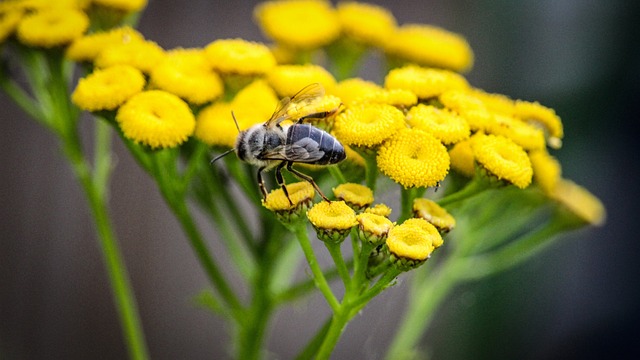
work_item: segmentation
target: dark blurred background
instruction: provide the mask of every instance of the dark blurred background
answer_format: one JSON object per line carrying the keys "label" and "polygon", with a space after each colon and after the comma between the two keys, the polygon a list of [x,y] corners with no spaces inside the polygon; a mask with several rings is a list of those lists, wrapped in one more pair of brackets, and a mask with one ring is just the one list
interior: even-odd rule
{"label": "dark blurred background", "polygon": [[[555,109],[564,121],[566,134],[563,149],[554,153],[562,162],[564,175],[589,189],[603,200],[609,212],[605,227],[583,230],[561,238],[547,251],[514,270],[459,289],[447,300],[424,339],[434,359],[539,359],[640,358],[640,228],[637,184],[640,165],[637,142],[640,81],[639,8],[636,1],[592,0],[554,0],[532,1],[500,0],[434,0],[381,3],[391,9],[400,23],[416,22],[434,24],[465,35],[475,51],[476,63],[468,78],[477,87],[527,100],[536,100]],[[0,195],[0,359],[116,359],[127,357],[86,202],[51,134],[25,116],[4,94],[0,94]],[[227,325],[194,305],[192,299],[207,283],[179,227],[160,198],[154,185],[138,167],[118,141],[114,142],[119,159],[113,180],[111,210],[138,301],[151,355],[158,359],[188,359],[227,358]],[[138,26],[145,36],[166,48],[203,46],[217,38],[240,37],[252,40],[264,40],[252,20],[253,1],[185,1],[151,0]],[[402,282],[372,302],[348,327],[334,354],[335,359],[381,359],[397,323],[408,286]],[[268,344],[271,358],[290,359],[318,327],[328,307],[316,296],[279,314],[273,323]],[[216,248],[216,235],[208,228],[211,246]],[[379,80],[380,76],[370,70],[362,75]],[[90,132],[91,119],[82,124]]]}

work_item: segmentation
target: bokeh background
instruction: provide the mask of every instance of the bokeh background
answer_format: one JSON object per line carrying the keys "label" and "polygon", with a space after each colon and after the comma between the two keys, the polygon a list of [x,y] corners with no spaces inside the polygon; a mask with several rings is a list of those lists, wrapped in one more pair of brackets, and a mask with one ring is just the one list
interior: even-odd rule
{"label": "bokeh background", "polygon": [[[433,0],[429,1],[374,1],[391,9],[400,23],[416,22],[434,24],[465,35],[475,51],[476,63],[467,78],[477,87],[523,99],[536,100],[555,109],[564,121],[566,134],[563,149],[554,153],[562,162],[564,175],[587,187],[604,201],[609,214],[605,227],[578,231],[560,239],[547,251],[514,270],[456,290],[440,310],[424,341],[434,359],[539,359],[640,358],[640,236],[638,116],[640,97],[640,13],[637,1],[595,0]],[[0,96],[0,359],[117,359],[127,357],[85,200],[52,136],[18,110],[4,94]],[[111,210],[138,300],[152,358],[162,359],[227,358],[226,324],[194,305],[192,299],[207,283],[182,233],[152,184],[116,139],[118,162],[113,180]],[[217,38],[264,39],[252,19],[253,1],[185,1],[151,0],[138,29],[165,48],[203,46]],[[335,352],[335,359],[381,359],[402,309],[408,285],[402,282],[372,302],[348,327]],[[272,359],[292,358],[318,326],[328,309],[321,298],[315,297],[279,314],[272,325],[268,346]],[[380,81],[373,61],[362,75]],[[217,243],[214,232],[207,230],[213,248]],[[84,131],[91,131],[91,119],[83,122]]]}

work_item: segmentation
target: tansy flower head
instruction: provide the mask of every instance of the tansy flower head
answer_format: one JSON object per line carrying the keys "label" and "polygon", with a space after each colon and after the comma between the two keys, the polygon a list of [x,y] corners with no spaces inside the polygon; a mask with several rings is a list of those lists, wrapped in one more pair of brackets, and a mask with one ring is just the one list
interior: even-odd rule
{"label": "tansy flower head", "polygon": [[368,45],[379,47],[386,43],[389,37],[392,36],[396,28],[396,21],[393,15],[386,9],[380,6],[370,4],[354,2],[340,2],[337,7],[338,18],[342,27],[342,31],[349,37],[358,42]]}
{"label": "tansy flower head", "polygon": [[266,45],[256,42],[247,41],[242,39],[221,39],[213,42],[205,47],[205,53],[212,67],[217,71],[224,74],[252,75],[261,75],[267,73],[276,65],[276,61],[271,51]]}
{"label": "tansy flower head", "polygon": [[445,144],[453,144],[470,137],[470,129],[467,121],[454,113],[446,109],[440,109],[430,105],[419,104],[410,109],[406,117],[408,124],[412,127],[420,129],[430,133]]}
{"label": "tansy flower head", "polygon": [[425,187],[434,186],[444,179],[448,172],[450,163],[449,157],[445,146],[433,136],[421,130],[415,129],[403,129],[380,146],[377,157],[377,162],[379,169],[393,180],[406,188],[413,187]]}
{"label": "tansy flower head", "polygon": [[539,150],[545,148],[545,140],[543,131],[536,127],[513,117],[499,114],[493,114],[493,121],[490,122],[485,132],[496,135],[500,135],[509,138],[524,149],[527,150]]}
{"label": "tansy flower head", "polygon": [[459,35],[434,26],[419,24],[407,24],[398,28],[393,35],[389,37],[384,50],[389,54],[401,59],[424,66],[434,67],[448,69],[458,72],[466,71],[470,69],[473,63],[473,53],[471,48],[465,39]]}
{"label": "tansy flower head", "polygon": [[281,97],[292,96],[302,89],[310,84],[317,83],[321,84],[326,89],[331,89],[336,83],[335,78],[324,68],[318,65],[306,64],[308,65],[279,65],[272,69],[267,76],[267,81]]}
{"label": "tansy flower head", "polygon": [[336,12],[328,1],[314,0],[286,0],[282,1],[270,1],[260,4],[255,8],[254,15],[261,29],[268,38],[292,48],[303,49],[311,49],[320,47],[329,43],[338,37],[340,30],[340,26]]}
{"label": "tansy flower head", "polygon": [[428,99],[439,95],[446,91],[451,89],[464,90],[469,88],[469,84],[463,76],[451,71],[438,69],[424,68],[412,65],[391,70],[385,77],[385,87],[389,89],[403,89],[408,90],[416,94],[419,99]]}
{"label": "tansy flower head", "polygon": [[[233,148],[238,136],[238,131],[232,117],[233,106],[229,103],[221,102],[217,102],[203,108],[198,114],[196,124],[195,135],[198,139],[210,146],[221,146],[229,148]],[[245,117],[241,117],[238,121],[238,125],[242,131],[250,126],[241,121]]]}
{"label": "tansy flower head", "polygon": [[26,45],[31,46],[49,48],[66,45],[78,38],[86,31],[89,25],[89,19],[85,13],[81,11],[73,9],[56,8],[39,11],[24,17],[17,26],[17,36],[20,42]]}
{"label": "tansy flower head", "polygon": [[535,181],[546,194],[549,195],[554,193],[558,183],[561,178],[561,166],[558,160],[548,154],[546,150],[542,149],[543,150],[533,151],[529,155],[533,170],[533,176]]}
{"label": "tansy flower head", "polygon": [[237,93],[231,104],[236,117],[240,117],[243,119],[236,119],[240,122],[248,125],[252,125],[266,121],[272,114],[279,100],[273,89],[263,80],[254,80],[252,83],[246,86]]}
{"label": "tansy flower head", "polygon": [[125,25],[124,27],[116,28],[106,32],[99,32],[83,36],[73,41],[66,51],[66,57],[72,60],[80,62],[83,61],[93,61],[101,51],[112,45],[122,44],[132,42],[140,42],[144,41],[144,37],[134,29]]}
{"label": "tansy flower head", "polygon": [[286,185],[287,190],[289,197],[286,196],[282,188],[272,190],[262,202],[263,206],[274,212],[280,221],[286,224],[302,219],[311,206],[315,195],[315,190],[309,182],[303,181]]}
{"label": "tansy flower head", "polygon": [[563,125],[560,118],[553,109],[548,108],[536,102],[530,102],[519,100],[515,101],[515,116],[522,119],[527,122],[539,125],[545,129],[548,135],[548,144],[553,148],[559,148],[562,146],[563,130]]}
{"label": "tansy flower head", "polygon": [[93,4],[117,10],[128,13],[131,12],[136,12],[144,8],[147,4],[147,0],[92,0]]}
{"label": "tansy flower head", "polygon": [[584,188],[569,180],[564,179],[560,179],[551,197],[555,200],[565,209],[572,214],[580,225],[586,224],[591,225],[600,226],[605,223],[606,215],[606,211],[603,205],[599,199]]}
{"label": "tansy flower head", "polygon": [[372,244],[377,245],[383,244],[387,237],[389,232],[393,226],[393,223],[387,218],[383,216],[371,213],[357,214],[356,219],[358,223],[358,233],[361,240],[366,241]]}
{"label": "tansy flower head", "polygon": [[343,143],[347,145],[352,145],[370,147],[378,145],[393,135],[404,127],[404,113],[391,105],[381,104],[376,104],[358,103],[348,108],[336,117],[334,127],[334,131],[337,138]]}
{"label": "tansy flower head", "polygon": [[160,90],[153,90],[139,93],[131,98],[118,109],[116,119],[125,136],[137,143],[141,143],[152,148],[168,148],[177,146],[186,141],[193,132],[195,127],[195,119],[188,105],[177,96]]}
{"label": "tansy flower head", "polygon": [[486,131],[493,126],[495,121],[494,116],[486,107],[482,101],[466,90],[455,89],[451,89],[439,95],[439,100],[443,105],[444,107],[453,111],[461,116],[468,122],[469,126],[472,131]]}
{"label": "tansy flower head", "polygon": [[364,213],[369,213],[378,215],[383,216],[388,218],[393,210],[391,208],[384,204],[380,203],[369,207],[364,210]]}
{"label": "tansy flower head", "polygon": [[512,116],[516,113],[515,108],[515,102],[511,99],[505,95],[501,94],[493,93],[489,93],[477,88],[473,88],[469,89],[469,93],[475,98],[481,101],[485,105],[486,109],[493,113],[501,114],[507,116]]}
{"label": "tansy flower head", "polygon": [[459,173],[468,177],[473,177],[475,173],[475,159],[470,140],[466,140],[460,142],[456,144],[449,150],[449,154],[451,163],[451,168]]}
{"label": "tansy flower head", "polygon": [[414,105],[418,102],[417,96],[412,92],[408,90],[402,89],[382,89],[380,90],[366,95],[359,99],[359,101],[373,103],[378,103],[391,105],[399,108],[404,109]]}
{"label": "tansy flower head", "polygon": [[109,110],[113,110],[121,105],[132,96],[142,91],[146,83],[144,75],[137,69],[127,65],[118,65],[103,69],[97,69],[86,77],[79,80],[78,84],[71,97],[72,101],[81,109],[90,111]]}
{"label": "tansy flower head", "polygon": [[338,82],[334,87],[329,90],[329,93],[339,97],[346,106],[350,105],[366,97],[367,97],[372,95],[383,89],[373,82],[364,80],[360,78],[350,78]]}
{"label": "tansy flower head", "polygon": [[343,183],[332,189],[334,194],[337,199],[345,201],[346,203],[357,211],[369,206],[373,202],[374,198],[373,191],[369,188],[363,185],[354,183]]}
{"label": "tansy flower head", "polygon": [[522,189],[527,187],[530,183],[532,178],[533,172],[529,158],[525,151],[511,140],[502,136],[478,134],[473,136],[471,143],[475,158],[480,165],[490,173],[500,179],[513,184]]}
{"label": "tansy flower head", "polygon": [[167,53],[163,60],[151,70],[150,80],[153,85],[158,88],[174,94],[193,104],[202,104],[210,101],[220,96],[224,92],[222,81],[218,75],[212,71],[202,51],[198,49],[177,49]]}
{"label": "tansy flower head", "polygon": [[[414,216],[425,220],[437,228],[442,233],[448,232],[454,228],[456,223],[455,219],[443,208],[435,202],[429,199],[423,198],[418,198],[414,200],[413,209]],[[439,244],[434,244],[435,248],[441,245]]]}
{"label": "tansy flower head", "polygon": [[130,41],[109,46],[99,53],[95,59],[95,66],[102,68],[117,65],[129,65],[139,69],[143,72],[148,74],[158,64],[164,59],[165,54],[163,49],[153,41]]}
{"label": "tansy flower head", "polygon": [[400,269],[406,271],[415,268],[422,264],[428,259],[435,248],[434,243],[441,243],[442,239],[436,228],[423,219],[409,219],[402,224],[394,227],[390,230],[386,240],[386,244],[390,253],[390,257],[393,264]]}
{"label": "tansy flower head", "polygon": [[335,201],[329,202],[323,201],[314,205],[307,213],[307,217],[314,227],[320,240],[338,243],[344,240],[351,228],[357,224],[355,211],[348,206],[344,201]]}

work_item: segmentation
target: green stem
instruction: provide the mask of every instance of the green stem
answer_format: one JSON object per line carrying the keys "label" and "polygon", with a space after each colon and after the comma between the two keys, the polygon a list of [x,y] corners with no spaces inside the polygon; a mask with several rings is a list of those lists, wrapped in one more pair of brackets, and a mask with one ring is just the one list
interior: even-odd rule
{"label": "green stem", "polygon": [[344,176],[344,175],[338,166],[329,166],[327,167],[330,173],[336,181],[337,183],[342,184],[347,182],[345,177]]}
{"label": "green stem", "polygon": [[348,269],[342,255],[341,248],[342,242],[336,243],[324,242],[336,266],[343,283],[346,291],[351,287],[351,277],[349,273]]}
{"label": "green stem", "polygon": [[334,313],[340,310],[340,305],[332,291],[317,261],[307,233],[305,222],[300,222],[293,229],[304,253],[313,275],[316,286],[321,292]]}
{"label": "green stem", "polygon": [[315,336],[311,339],[307,345],[303,350],[296,358],[296,360],[308,360],[312,359],[314,354],[318,351],[324,340],[327,334],[332,323],[332,318],[329,318],[324,324],[317,332]]}
{"label": "green stem", "polygon": [[372,152],[370,153],[366,150],[360,153],[365,160],[366,165],[365,182],[367,187],[368,187],[375,193],[378,175],[378,169],[375,155],[376,154]]}
{"label": "green stem", "polygon": [[329,359],[330,356],[344,330],[345,326],[352,317],[350,309],[346,307],[340,307],[334,314],[329,327],[326,333],[316,356],[316,360],[320,360]]}
{"label": "green stem", "polygon": [[476,177],[469,182],[464,188],[459,191],[446,196],[437,201],[440,206],[445,207],[450,206],[455,203],[473,196],[479,193],[488,188],[488,180],[484,179],[479,179],[477,174]]}
{"label": "green stem", "polygon": [[412,188],[408,188],[401,187],[401,213],[398,219],[398,223],[402,223],[404,221],[408,219],[412,216],[413,206],[413,202],[415,198],[414,189]]}
{"label": "green stem", "polygon": [[32,98],[19,86],[12,80],[6,77],[3,71],[0,75],[0,86],[11,99],[24,111],[32,118],[45,126],[49,126],[46,120],[46,117],[41,108],[39,103]]}

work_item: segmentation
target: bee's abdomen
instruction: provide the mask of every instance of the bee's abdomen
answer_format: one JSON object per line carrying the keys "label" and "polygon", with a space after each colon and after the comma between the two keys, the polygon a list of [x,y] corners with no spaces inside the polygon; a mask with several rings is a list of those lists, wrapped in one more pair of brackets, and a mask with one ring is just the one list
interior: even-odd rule
{"label": "bee's abdomen", "polygon": [[303,156],[297,155],[297,162],[305,162],[320,165],[324,165],[335,164],[345,159],[346,155],[343,145],[331,135],[324,131],[308,124],[295,124],[288,129],[287,136],[287,144],[291,150],[300,153],[302,149],[304,152]]}

